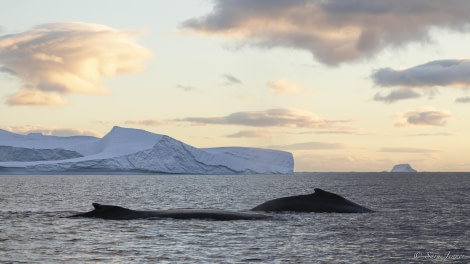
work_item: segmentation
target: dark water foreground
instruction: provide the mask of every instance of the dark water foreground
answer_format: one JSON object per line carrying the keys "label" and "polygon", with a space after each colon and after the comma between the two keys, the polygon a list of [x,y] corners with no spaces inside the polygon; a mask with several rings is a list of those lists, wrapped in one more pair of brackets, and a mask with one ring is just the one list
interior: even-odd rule
{"label": "dark water foreground", "polygon": [[[372,173],[298,173],[294,175],[253,175],[231,176],[187,175],[75,175],[24,176],[16,175],[0,176],[0,263],[248,263],[470,263],[470,173],[426,173],[408,174]],[[312,192],[315,187],[334,192],[378,212],[371,214],[281,214],[281,220],[239,221],[174,220],[170,219],[118,221],[95,219],[71,219],[64,216],[91,210],[91,202],[119,205],[135,209],[206,208],[240,211],[247,210],[269,199]]]}

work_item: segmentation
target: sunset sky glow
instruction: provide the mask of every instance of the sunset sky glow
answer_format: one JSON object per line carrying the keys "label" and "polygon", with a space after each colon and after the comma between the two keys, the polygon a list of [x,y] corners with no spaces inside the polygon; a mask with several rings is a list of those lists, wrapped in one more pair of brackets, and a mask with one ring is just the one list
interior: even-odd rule
{"label": "sunset sky glow", "polygon": [[196,147],[239,146],[282,149],[294,153],[295,171],[385,171],[400,163],[409,163],[419,171],[470,171],[470,55],[470,1],[412,0],[290,0],[136,1],[65,1],[55,0],[33,1],[2,1],[0,28],[0,129],[23,134],[34,132],[62,136],[81,135],[104,136],[114,125],[136,128],[170,136]]}

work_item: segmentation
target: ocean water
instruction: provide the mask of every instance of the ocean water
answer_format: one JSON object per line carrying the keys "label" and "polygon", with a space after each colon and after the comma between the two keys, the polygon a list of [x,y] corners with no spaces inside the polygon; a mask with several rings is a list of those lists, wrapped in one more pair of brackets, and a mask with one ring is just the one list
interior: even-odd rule
{"label": "ocean water", "polygon": [[[444,263],[470,263],[470,173],[297,173],[293,175],[29,175],[0,175],[0,263]],[[205,208],[244,211],[270,199],[313,192],[316,187],[333,192],[376,211],[371,214],[293,213],[279,214],[275,220],[243,221],[175,220],[171,219],[116,221],[110,220],[65,218],[71,214],[92,210],[92,201],[135,209]]]}

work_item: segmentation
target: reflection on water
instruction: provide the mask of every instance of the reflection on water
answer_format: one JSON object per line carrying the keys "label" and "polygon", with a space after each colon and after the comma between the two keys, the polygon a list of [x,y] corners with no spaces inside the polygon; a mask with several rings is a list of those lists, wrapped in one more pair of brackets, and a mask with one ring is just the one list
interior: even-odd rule
{"label": "reflection on water", "polygon": [[[251,175],[229,176],[189,175],[99,175],[0,176],[0,262],[39,263],[87,262],[184,263],[342,263],[427,262],[450,261],[466,263],[470,261],[469,243],[470,231],[470,173],[429,173],[407,174],[372,173],[299,173],[294,175]],[[69,219],[64,216],[93,209],[91,203],[113,204],[135,209],[206,208],[241,211],[249,209],[267,200],[284,196],[311,193],[316,186],[334,192],[378,212],[371,214],[282,214],[282,220],[220,222],[201,220],[147,220],[115,221],[95,219]]]}

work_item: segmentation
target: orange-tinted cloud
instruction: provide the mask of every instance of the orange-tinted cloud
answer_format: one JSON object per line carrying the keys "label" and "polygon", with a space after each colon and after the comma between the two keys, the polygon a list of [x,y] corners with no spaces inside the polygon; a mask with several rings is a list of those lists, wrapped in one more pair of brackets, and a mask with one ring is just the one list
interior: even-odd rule
{"label": "orange-tinted cloud", "polygon": [[103,84],[103,78],[126,74],[132,74],[142,72],[145,68],[143,62],[151,57],[150,51],[136,43],[136,38],[141,33],[134,31],[120,30],[102,25],[75,22],[71,23],[56,23],[42,25],[22,33],[0,36],[0,71],[15,76],[21,80],[23,84],[19,91],[8,98],[7,103],[11,105],[54,105],[66,103],[65,94],[104,94],[109,93]]}
{"label": "orange-tinted cloud", "polygon": [[7,103],[11,105],[66,105],[67,102],[59,93],[43,91],[36,89],[21,89],[17,93],[11,96],[7,99]]}
{"label": "orange-tinted cloud", "polygon": [[164,124],[164,121],[149,119],[145,120],[128,120],[124,122],[125,125],[129,125],[146,126],[160,126]]}
{"label": "orange-tinted cloud", "polygon": [[285,78],[282,78],[275,81],[270,82],[267,84],[269,90],[277,95],[283,95],[296,94],[300,92],[301,86],[300,84],[290,81]]}

